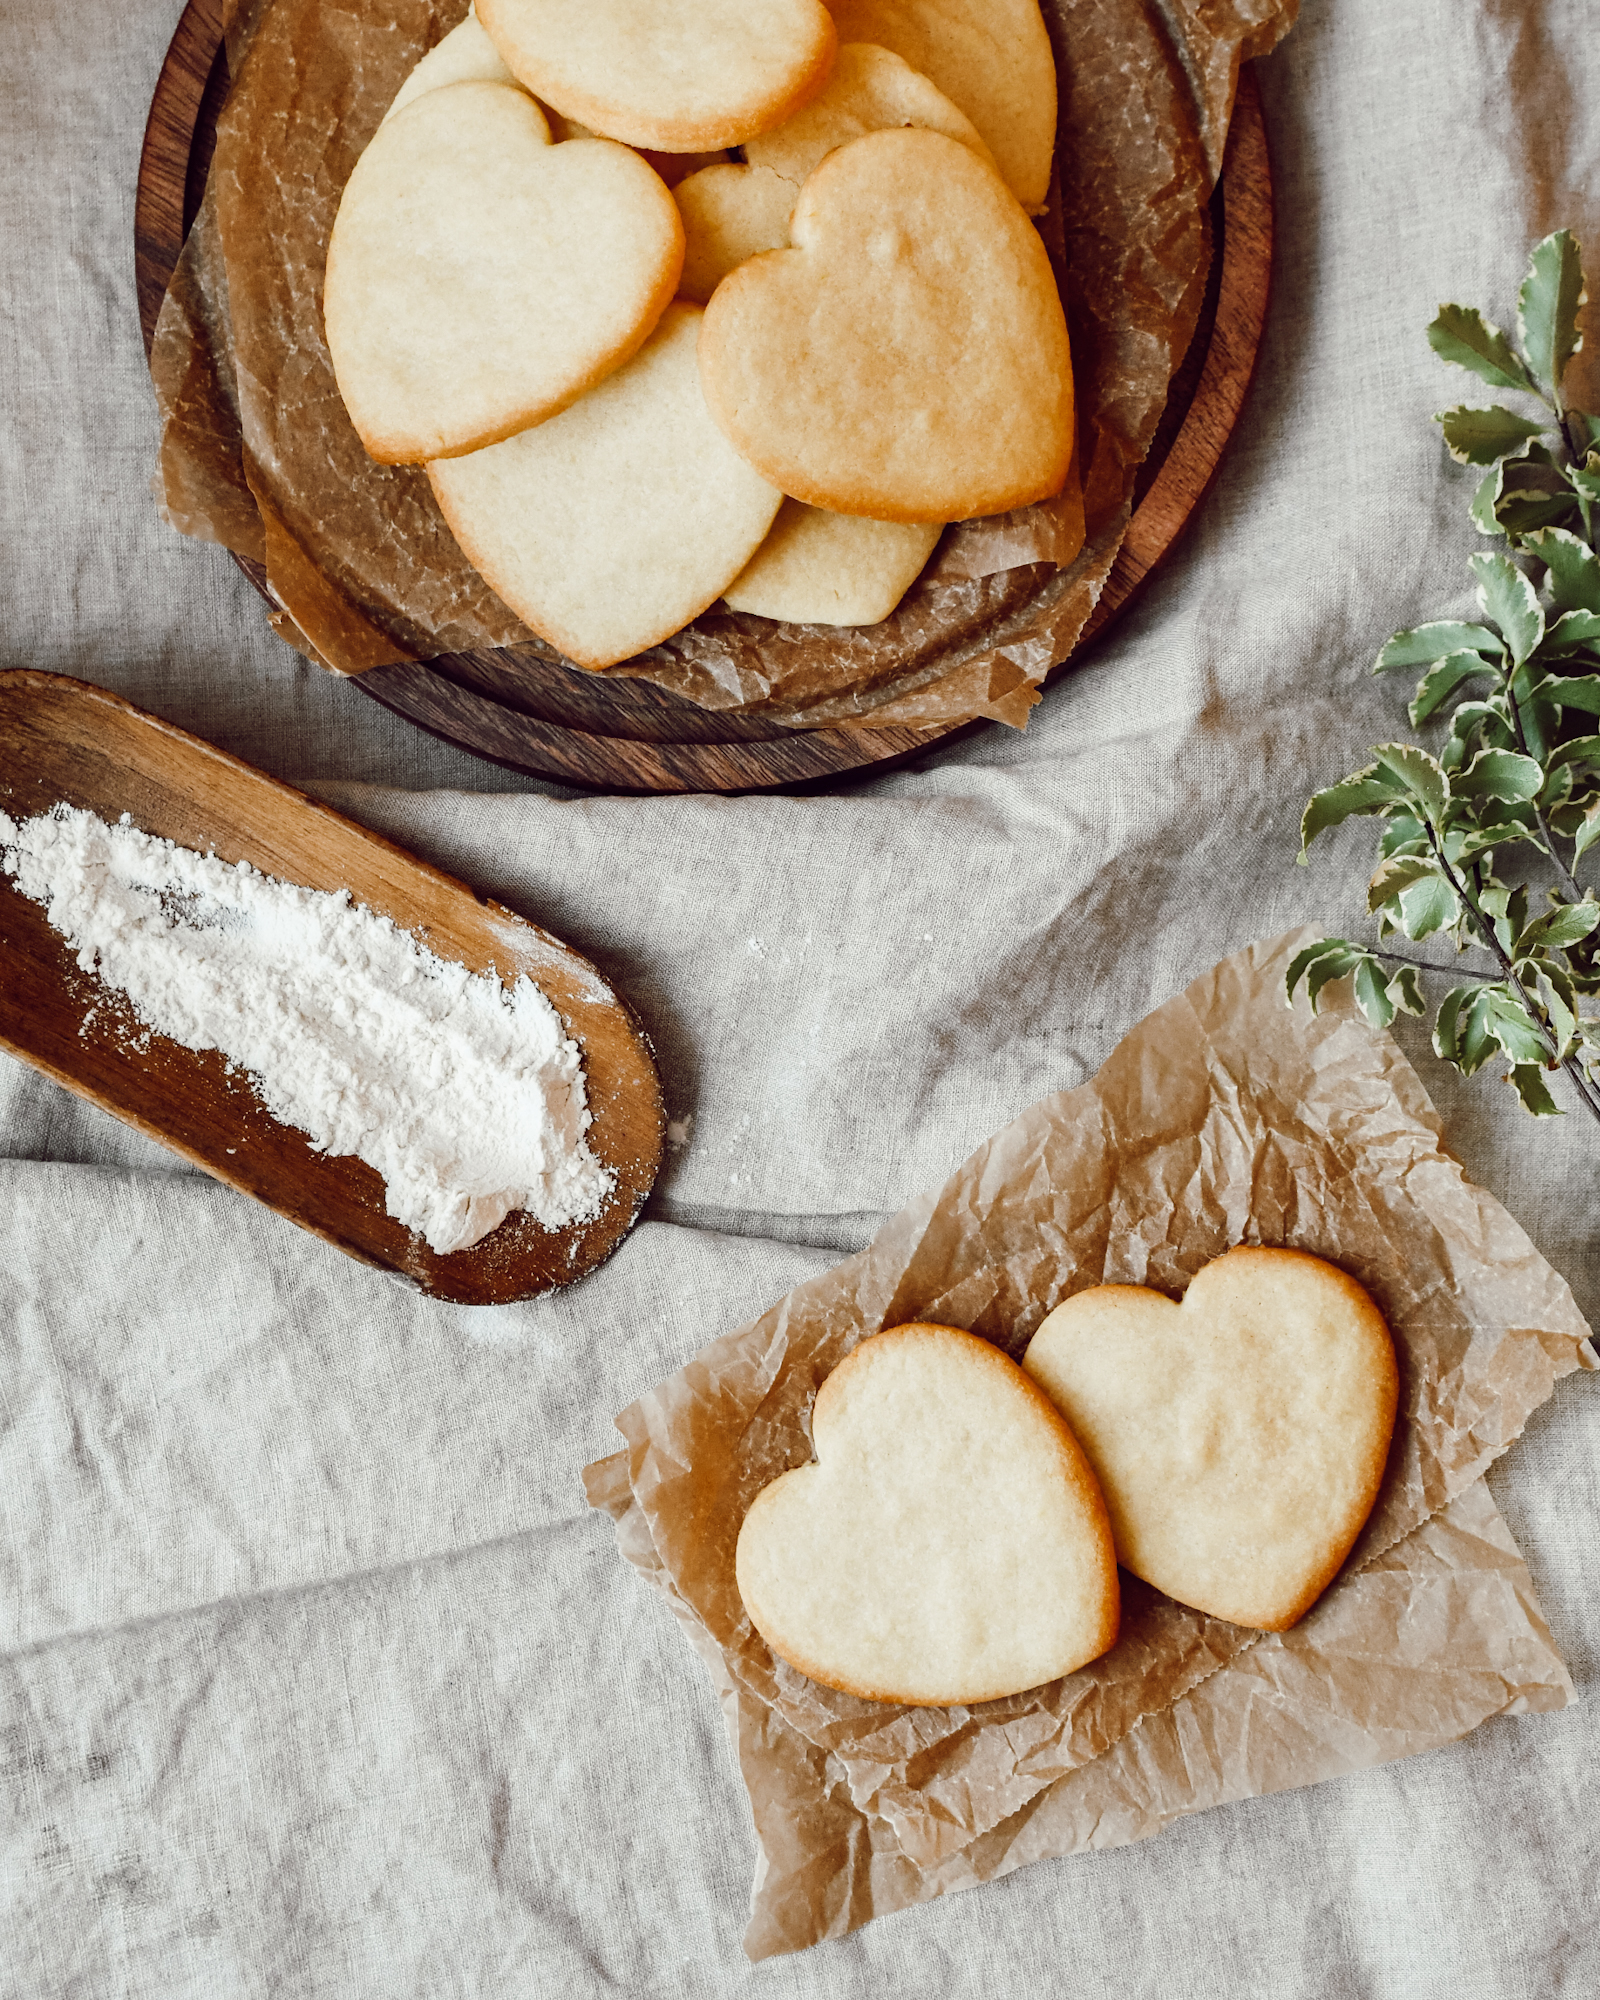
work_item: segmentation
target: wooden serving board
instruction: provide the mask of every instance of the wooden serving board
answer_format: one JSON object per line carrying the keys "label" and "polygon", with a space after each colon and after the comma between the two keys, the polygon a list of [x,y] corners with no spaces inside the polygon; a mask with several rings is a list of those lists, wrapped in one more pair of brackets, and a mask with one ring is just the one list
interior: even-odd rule
{"label": "wooden serving board", "polygon": [[518,1211],[473,1247],[441,1256],[386,1212],[383,1178],[359,1159],[320,1154],[301,1132],[278,1123],[217,1051],[196,1052],[145,1029],[123,997],[83,970],[42,909],[0,876],[0,1047],[361,1261],[387,1269],[434,1296],[466,1304],[504,1304],[571,1283],[607,1257],[630,1228],[653,1184],[665,1140],[661,1088],[647,1041],[626,1007],[593,966],[562,942],[356,823],[105,691],[41,672],[0,671],[0,810],[19,822],[65,802],[113,822],[126,811],[141,830],[317,890],[343,891],[413,934],[437,955],[512,982],[525,972],[550,999],[582,1051],[592,1120],[588,1144],[617,1177],[613,1193],[596,1219],[549,1232]]}
{"label": "wooden serving board", "polygon": [[[764,719],[707,710],[650,682],[571,670],[527,649],[447,654],[426,662],[375,668],[355,677],[363,693],[436,735],[500,764],[567,783],[633,792],[740,791],[814,782],[882,768],[988,726],[982,723],[921,728],[792,730]],[[1139,485],[1130,529],[1071,662],[1111,623],[1174,545],[1213,477],[1248,390],[1265,319],[1272,257],[1272,189],[1258,87],[1248,66],[1243,70],[1214,215],[1213,265],[1206,306]],[[167,283],[202,197],[228,78],[220,0],[189,0],[155,88],[139,171],[134,222],[138,295],[147,352]],[[235,558],[265,598],[265,577],[255,564]]]}

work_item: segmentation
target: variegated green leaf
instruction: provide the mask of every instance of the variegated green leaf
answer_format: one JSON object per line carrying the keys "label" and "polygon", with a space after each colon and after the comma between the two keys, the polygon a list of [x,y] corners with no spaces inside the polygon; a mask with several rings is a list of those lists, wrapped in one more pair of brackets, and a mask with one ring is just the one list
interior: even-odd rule
{"label": "variegated green leaf", "polygon": [[1528,830],[1519,823],[1502,821],[1492,825],[1473,828],[1454,836],[1446,846],[1451,859],[1465,861],[1496,847],[1528,838]]}
{"label": "variegated green leaf", "polygon": [[1529,536],[1527,546],[1547,566],[1549,588],[1556,607],[1563,611],[1577,610],[1600,614],[1600,560],[1582,538],[1564,529],[1550,528]]}
{"label": "variegated green leaf", "polygon": [[[1590,806],[1594,803],[1596,796],[1592,788],[1592,775],[1576,771],[1573,775],[1573,795],[1562,804],[1549,810],[1546,816],[1553,830],[1563,838],[1574,839]],[[1559,767],[1569,770],[1573,767]]]}
{"label": "variegated green leaf", "polygon": [[1451,990],[1439,1006],[1431,1039],[1434,1051],[1441,1059],[1454,1063],[1460,1060],[1459,1036],[1463,1009],[1469,1005],[1478,990],[1477,985],[1464,985]]}
{"label": "variegated green leaf", "polygon": [[1567,477],[1578,494],[1591,503],[1600,501],[1600,461],[1600,454],[1591,451],[1584,466],[1572,466],[1567,469]]}
{"label": "variegated green leaf", "polygon": [[[1509,953],[1514,949],[1516,938],[1521,935],[1528,921],[1529,891],[1527,885],[1519,884],[1507,893],[1502,907],[1503,915],[1495,922],[1496,934],[1503,948]],[[1480,898],[1480,902],[1487,906],[1487,898]]]}
{"label": "variegated green leaf", "polygon": [[1320,939],[1295,956],[1286,975],[1286,1000],[1292,1006],[1297,986],[1303,981],[1312,1011],[1316,1011],[1321,991],[1327,985],[1348,975],[1365,955],[1364,950],[1346,939]]}
{"label": "variegated green leaf", "polygon": [[1434,664],[1423,677],[1408,711],[1414,726],[1426,721],[1459,685],[1470,678],[1496,672],[1494,666],[1477,652],[1453,652]]}
{"label": "variegated green leaf", "polygon": [[1531,656],[1544,636],[1544,616],[1529,578],[1505,555],[1497,553],[1471,555],[1469,562],[1479,582],[1479,602],[1485,614],[1506,636],[1514,663],[1520,665]]}
{"label": "variegated green leaf", "polygon": [[1544,433],[1546,425],[1524,419],[1496,404],[1485,410],[1463,406],[1434,414],[1434,419],[1441,427],[1445,444],[1452,458],[1463,464],[1488,465],[1504,459]]}
{"label": "variegated green leaf", "polygon": [[1396,813],[1387,820],[1379,848],[1380,858],[1387,859],[1402,853],[1427,851],[1426,831],[1422,822],[1410,814]]}
{"label": "variegated green leaf", "polygon": [[1545,1072],[1541,1067],[1531,1064],[1514,1064],[1507,1079],[1513,1085],[1525,1110],[1536,1116],[1559,1116],[1564,1114],[1551,1096],[1545,1081]]}
{"label": "variegated green leaf", "polygon": [[1569,981],[1558,976],[1554,966],[1525,961],[1517,966],[1518,977],[1540,1007],[1548,1030],[1555,1043],[1556,1061],[1566,1060],[1576,1045],[1576,996]]}
{"label": "variegated green leaf", "polygon": [[1466,764],[1483,744],[1503,748],[1514,747],[1515,736],[1507,718],[1503,699],[1497,696],[1486,702],[1467,702],[1459,704],[1452,715],[1450,737],[1440,754],[1442,765],[1452,775]]}
{"label": "variegated green leaf", "polygon": [[1474,990],[1461,1012],[1457,1024],[1455,1060],[1465,1075],[1474,1075],[1496,1052],[1498,1045],[1489,1028],[1489,988],[1481,986]]}
{"label": "variegated green leaf", "polygon": [[1543,1035],[1514,995],[1503,989],[1490,989],[1486,1020],[1487,1031],[1512,1062],[1541,1063],[1548,1059],[1549,1050]]}
{"label": "variegated green leaf", "polygon": [[1490,537],[1498,537],[1501,531],[1496,515],[1496,510],[1501,494],[1504,468],[1503,462],[1491,467],[1476,489],[1469,509],[1470,517],[1481,533]]}
{"label": "variegated green leaf", "polygon": [[1534,248],[1518,300],[1518,329],[1522,346],[1534,375],[1550,386],[1557,398],[1568,361],[1581,345],[1577,316],[1586,299],[1578,245],[1570,233],[1564,229],[1547,236]]}
{"label": "variegated green leaf", "polygon": [[1575,775],[1572,765],[1557,765],[1552,769],[1542,785],[1536,803],[1540,811],[1547,815],[1558,810],[1571,797],[1575,784]]}
{"label": "variegated green leaf", "polygon": [[1564,470],[1543,463],[1545,455],[1541,451],[1538,460],[1527,454],[1506,462],[1502,490],[1504,495],[1533,499],[1544,499],[1555,496],[1570,500],[1573,490]]}
{"label": "variegated green leaf", "polygon": [[1461,914],[1458,899],[1447,881],[1440,875],[1417,880],[1402,891],[1399,898],[1402,927],[1410,938],[1420,941],[1455,923]]}
{"label": "variegated green leaf", "polygon": [[1504,696],[1497,694],[1479,702],[1465,702],[1457,707],[1452,718],[1452,732],[1466,738],[1479,729],[1484,730],[1497,747],[1507,747],[1515,741]]}
{"label": "variegated green leaf", "polygon": [[1522,725],[1522,741],[1519,746],[1529,756],[1542,761],[1547,754],[1549,741],[1560,726],[1559,713],[1551,698],[1538,691],[1539,684],[1549,685],[1549,679],[1529,665],[1517,670],[1513,678],[1511,691],[1515,698],[1517,712]]}
{"label": "variegated green leaf", "polygon": [[1582,902],[1562,906],[1529,924],[1518,939],[1517,950],[1521,954],[1536,949],[1563,950],[1589,936],[1600,924],[1600,904],[1586,897]]}
{"label": "variegated green leaf", "polygon": [[1423,816],[1436,821],[1442,812],[1449,796],[1450,784],[1438,761],[1416,746],[1400,744],[1375,745],[1374,755],[1378,769],[1398,779],[1408,796],[1423,807]]}
{"label": "variegated green leaf", "polygon": [[1533,380],[1500,329],[1485,321],[1477,310],[1444,303],[1426,333],[1431,348],[1445,360],[1467,369],[1493,387],[1537,393]]}
{"label": "variegated green leaf", "polygon": [[1600,675],[1573,676],[1551,677],[1541,684],[1538,697],[1562,708],[1600,716]]}
{"label": "variegated green leaf", "polygon": [[1368,911],[1376,911],[1386,904],[1396,901],[1403,890],[1426,877],[1439,875],[1438,863],[1428,854],[1402,856],[1381,862],[1369,881],[1367,899]]}
{"label": "variegated green leaf", "polygon": [[1394,1018],[1395,1008],[1389,997],[1385,979],[1376,962],[1370,957],[1364,957],[1355,972],[1354,994],[1361,1011],[1370,1024],[1381,1029],[1387,1028]]}
{"label": "variegated green leaf", "polygon": [[1295,955],[1287,971],[1285,981],[1286,1000],[1292,1005],[1298,985],[1312,964],[1320,958],[1332,955],[1351,955],[1358,949],[1347,940],[1332,938],[1315,940]]}
{"label": "variegated green leaf", "polygon": [[1600,645],[1600,613],[1575,609],[1566,611],[1552,624],[1547,625],[1545,638],[1539,650],[1540,659],[1559,659],[1583,649],[1593,650]]}
{"label": "variegated green leaf", "polygon": [[1554,528],[1567,527],[1579,518],[1579,503],[1569,491],[1552,495],[1506,492],[1496,504],[1496,519],[1499,527],[1515,544],[1522,545],[1528,536]]}
{"label": "variegated green leaf", "polygon": [[1323,956],[1312,963],[1306,974],[1306,992],[1313,1010],[1317,1008],[1323,987],[1348,975],[1367,955],[1358,947],[1350,946],[1344,954]]}
{"label": "variegated green leaf", "polygon": [[1570,765],[1576,770],[1600,770],[1600,732],[1571,739],[1556,746],[1548,760],[1553,766]]}
{"label": "variegated green leaf", "polygon": [[1381,812],[1385,806],[1403,799],[1406,789],[1393,776],[1372,766],[1351,776],[1341,783],[1312,795],[1303,814],[1301,827],[1302,845],[1299,861],[1304,865],[1310,843],[1322,832],[1341,824],[1347,819]]}
{"label": "variegated green leaf", "polygon": [[1596,799],[1587,809],[1581,823],[1574,833],[1574,862],[1580,859],[1600,838],[1600,799]]}
{"label": "variegated green leaf", "polygon": [[1427,666],[1461,652],[1479,653],[1494,662],[1504,658],[1505,648],[1500,635],[1484,626],[1453,621],[1436,621],[1396,633],[1382,648],[1374,666],[1374,672],[1381,673],[1395,668]]}
{"label": "variegated green leaf", "polygon": [[1504,749],[1485,749],[1463,770],[1452,775],[1449,782],[1453,795],[1466,798],[1482,798],[1511,803],[1521,803],[1535,798],[1543,781],[1543,769],[1537,761],[1518,752]]}
{"label": "variegated green leaf", "polygon": [[1535,961],[1528,961],[1534,965],[1538,977],[1546,981],[1564,1013],[1563,1019],[1570,1017],[1571,1024],[1570,1031],[1575,1037],[1577,1029],[1578,994],[1571,969],[1547,954],[1543,954]]}
{"label": "variegated green leaf", "polygon": [[1558,466],[1549,448],[1535,440],[1503,462],[1502,495],[1516,494],[1532,498],[1546,498],[1557,494],[1570,498],[1572,490],[1565,466]]}
{"label": "variegated green leaf", "polygon": [[1420,985],[1417,969],[1409,964],[1398,968],[1390,977],[1388,990],[1390,998],[1397,1010],[1415,1016],[1423,1016],[1426,1011],[1426,1003]]}
{"label": "variegated green leaf", "polygon": [[1525,903],[1514,919],[1508,909],[1515,893],[1499,884],[1478,890],[1478,901],[1481,909],[1490,920],[1496,937],[1502,948],[1509,953],[1526,917]]}

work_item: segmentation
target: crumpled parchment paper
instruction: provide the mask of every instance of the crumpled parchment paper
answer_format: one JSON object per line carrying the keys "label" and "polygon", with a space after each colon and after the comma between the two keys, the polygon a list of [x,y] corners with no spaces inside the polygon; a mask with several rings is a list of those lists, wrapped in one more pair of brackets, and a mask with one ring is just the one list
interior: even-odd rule
{"label": "crumpled parchment paper", "polygon": [[[1061,86],[1056,179],[1043,229],[1068,312],[1079,404],[1079,474],[1058,499],[1008,515],[951,526],[918,583],[889,620],[869,628],[798,627],[713,609],[671,640],[610,673],[646,677],[711,709],[735,708],[794,726],[906,726],[1000,719],[1022,727],[1047,670],[1071,650],[1098,597],[1126,528],[1133,486],[1198,318],[1210,253],[1208,211],[1242,58],[1267,51],[1291,25],[1299,0],[1044,0]],[[411,66],[465,14],[464,0],[237,0],[227,34],[233,86],[221,117],[207,192],[159,319],[150,365],[164,421],[156,487],[171,524],[264,564],[279,635],[339,672],[487,647],[560,660],[505,607],[459,553],[419,466],[380,467],[367,458],[342,408],[322,331],[321,288],[327,241],[346,179]]]}
{"label": "crumpled parchment paper", "polygon": [[[614,1517],[623,1554],[663,1593],[712,1673],[752,1803],[760,1848],[747,1949],[756,1957],[799,1948],[894,1909],[1048,1855],[1140,1837],[1203,1805],[1284,1788],[1451,1740],[1507,1706],[1561,1707],[1572,1690],[1481,1478],[1567,1371],[1598,1365],[1571,1293],[1497,1201],[1469,1183],[1445,1149],[1424,1089],[1394,1042],[1337,1001],[1315,1017],[1283,1003],[1283,974],[1305,931],[1230,957],[1131,1031],[1091,1082],[1037,1104],[985,1144],[941,1189],[910,1205],[863,1252],[789,1294],[752,1325],[722,1337],[616,1419],[628,1448],[586,1470],[589,1499]],[[1239,1242],[1295,1246],[1332,1259],[1368,1287],[1387,1316],[1401,1361],[1401,1410],[1381,1493],[1340,1578],[1299,1627],[1271,1638],[1188,1609],[1124,1574],[1122,1634],[1110,1654],[1064,1680],[977,1708],[913,1708],[863,1701],[813,1683],[773,1655],[746,1618],[733,1574],[737,1531],[757,1491],[810,1456],[809,1410],[819,1384],[863,1337],[918,1318],[971,1329],[1018,1359],[1041,1319],[1067,1295],[1101,1282],[1148,1283],[1176,1297],[1203,1264]]]}

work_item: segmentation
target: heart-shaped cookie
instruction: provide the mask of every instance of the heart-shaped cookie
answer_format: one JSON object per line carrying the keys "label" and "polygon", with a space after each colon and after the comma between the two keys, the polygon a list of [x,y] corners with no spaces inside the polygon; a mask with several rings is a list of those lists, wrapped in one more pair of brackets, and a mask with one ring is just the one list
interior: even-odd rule
{"label": "heart-shaped cookie", "polygon": [[832,22],[820,0],[606,0],[478,0],[478,16],[510,69],[540,99],[594,131],[636,146],[678,152],[729,147],[780,122],[823,84],[838,45]]}
{"label": "heart-shaped cookie", "polygon": [[838,627],[871,625],[889,617],[925,565],[942,532],[941,525],[886,522],[826,512],[786,498],[767,537],[746,568],[724,594],[730,609],[791,623],[812,623]]}
{"label": "heart-shaped cookie", "polygon": [[844,45],[822,92],[781,125],[745,144],[746,166],[714,164],[680,181],[675,190],[687,237],[681,295],[704,304],[726,274],[761,251],[789,246],[789,219],[803,184],[830,151],[872,131],[912,127],[946,132],[993,166],[992,156],[970,121],[927,80],[890,52],[867,45]]}
{"label": "heart-shaped cookie", "polygon": [[[422,58],[408,76],[385,114],[386,121],[423,94],[454,82],[469,80],[497,81],[522,88],[501,58],[470,5],[466,17]],[[669,189],[702,167],[727,160],[726,149],[705,153],[644,152],[641,156]],[[569,120],[549,106],[540,106],[554,143],[602,136],[575,120]]]}
{"label": "heart-shaped cookie", "polygon": [[830,151],[872,131],[907,128],[941,131],[965,145],[993,167],[992,153],[969,119],[932,82],[891,51],[865,42],[841,45],[832,71],[820,92],[777,127],[745,142],[745,159],[753,166],[768,168],[793,183],[797,191]]}
{"label": "heart-shaped cookie", "polygon": [[771,483],[819,508],[889,520],[939,522],[1004,511],[1056,494],[1067,476],[1073,440],[1073,390],[1066,326],[1050,265],[1039,237],[998,175],[967,147],[935,131],[895,130],[869,134],[831,152],[806,183],[789,223],[793,248],[756,257],[725,277],[709,304],[701,340],[701,366],[709,408],[735,445]]}
{"label": "heart-shaped cookie", "polygon": [[704,306],[727,274],[757,254],[789,245],[789,219],[799,193],[798,187],[768,169],[724,162],[709,165],[684,178],[673,190],[685,231],[685,254],[679,296]]}
{"label": "heart-shaped cookie", "polygon": [[465,18],[418,61],[401,86],[385,115],[385,122],[424,94],[457,82],[475,80],[515,85],[515,80],[484,31],[471,6]]}
{"label": "heart-shaped cookie", "polygon": [[628,148],[601,139],[551,145],[548,126],[533,99],[515,86],[474,79],[430,90],[381,125],[346,186],[330,241],[324,293],[325,330],[340,391],[363,445],[381,463],[421,461],[478,449],[565,408],[637,351],[672,296],[682,262],[683,236],[676,206],[656,175]]}
{"label": "heart-shaped cookie", "polygon": [[579,665],[597,669],[631,657],[680,629],[722,594],[765,537],[783,497],[734,453],[705,410],[695,355],[701,310],[677,302],[634,358],[562,414],[480,452],[431,464],[427,471],[440,507],[468,559],[519,617]]}
{"label": "heart-shaped cookie", "polygon": [[1107,1650],[1116,1638],[1119,1606],[1115,1561],[1103,1503],[1076,1440],[1047,1399],[997,1348],[955,1329],[916,1323],[863,1340],[821,1385],[811,1417],[816,1462],[788,1472],[758,1494],[741,1527],[736,1553],[737,1584],[752,1622],[776,1653],[815,1680],[867,1698],[936,1706],[990,1700],[1061,1677]]}
{"label": "heart-shaped cookie", "polygon": [[1360,1284],[1321,1259],[1293,1250],[1236,1247],[1201,1270],[1179,1304],[1144,1287],[1108,1285],[1074,1295],[1043,1320],[1022,1363],[1066,1416],[1096,1470],[1110,1510],[1119,1559],[1129,1570],[1181,1602],[1242,1625],[1277,1631],[1294,1625],[1334,1578],[1370,1513],[1383,1473],[1396,1410],[1398,1381],[1393,1345],[1381,1314]]}
{"label": "heart-shaped cookie", "polygon": [[841,43],[872,42],[893,51],[924,76],[967,115],[992,150],[1001,173],[1024,208],[1038,214],[1046,201],[1052,169],[1057,108],[1056,76],[1050,40],[1036,0],[828,0]]}

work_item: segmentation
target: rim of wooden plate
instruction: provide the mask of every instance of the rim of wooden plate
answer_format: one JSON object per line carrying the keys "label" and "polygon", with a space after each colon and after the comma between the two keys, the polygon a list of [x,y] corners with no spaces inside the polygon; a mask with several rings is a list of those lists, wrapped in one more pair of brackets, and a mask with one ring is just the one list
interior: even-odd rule
{"label": "rim of wooden plate", "polygon": [[[552,666],[561,695],[542,712],[524,678],[504,671],[505,653],[486,650],[370,670],[352,679],[364,694],[429,733],[502,766],[576,787],[647,794],[785,789],[871,775],[996,726],[985,721],[918,728],[796,730],[736,713],[705,710],[644,680],[619,681]],[[1245,401],[1260,347],[1270,293],[1273,225],[1272,187],[1259,88],[1249,65],[1243,67],[1213,214],[1218,241],[1206,305],[1136,492],[1135,513],[1100,598],[1076,645],[1045,682],[1059,678],[1107,630],[1177,543],[1214,478]],[[147,355],[164,293],[203,191],[228,78],[223,39],[223,0],[188,0],[156,83],[140,161],[135,206],[136,282]],[[236,554],[234,560],[270,605],[262,567]]]}

